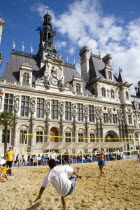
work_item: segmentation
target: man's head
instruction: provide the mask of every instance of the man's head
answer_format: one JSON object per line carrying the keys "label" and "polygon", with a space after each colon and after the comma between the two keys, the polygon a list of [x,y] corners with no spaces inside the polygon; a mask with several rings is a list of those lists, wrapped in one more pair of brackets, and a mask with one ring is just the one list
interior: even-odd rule
{"label": "man's head", "polygon": [[9,147],[9,150],[12,150],[12,147]]}
{"label": "man's head", "polygon": [[56,165],[56,161],[54,159],[50,159],[48,162],[48,164],[51,169],[55,167]]}

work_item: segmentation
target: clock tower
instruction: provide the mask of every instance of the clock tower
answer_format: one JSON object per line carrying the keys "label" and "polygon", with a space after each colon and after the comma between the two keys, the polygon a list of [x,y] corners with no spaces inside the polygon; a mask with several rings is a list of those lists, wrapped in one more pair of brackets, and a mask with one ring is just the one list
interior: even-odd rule
{"label": "clock tower", "polygon": [[44,16],[44,19],[43,24],[41,29],[40,27],[40,41],[38,55],[40,60],[46,60],[47,56],[56,55],[56,51],[55,46],[53,42],[54,36],[54,32],[52,28],[52,26],[51,19],[52,19],[51,15],[47,12]]}

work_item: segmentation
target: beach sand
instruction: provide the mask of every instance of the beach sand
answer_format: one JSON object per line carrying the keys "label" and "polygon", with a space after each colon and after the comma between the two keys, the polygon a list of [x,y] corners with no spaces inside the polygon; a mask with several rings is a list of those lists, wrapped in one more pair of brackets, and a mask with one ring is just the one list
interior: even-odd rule
{"label": "beach sand", "polygon": [[[105,170],[106,174],[106,178],[99,178],[99,171],[97,163],[93,163],[75,164],[74,167],[80,167],[82,179],[78,179],[76,185],[75,190],[72,195],[68,196],[67,203],[67,209],[70,210],[140,210],[140,163],[137,163],[136,160],[125,160],[121,161],[116,161],[106,162]],[[40,167],[31,167],[13,168],[13,176],[11,177],[11,181],[4,183],[0,183],[0,210],[32,210],[30,209],[39,210],[58,210],[62,209],[60,197],[55,190],[53,186],[49,182],[48,188],[44,192],[41,199],[35,202],[34,201],[37,196],[44,177],[49,170],[48,166],[42,166]]]}

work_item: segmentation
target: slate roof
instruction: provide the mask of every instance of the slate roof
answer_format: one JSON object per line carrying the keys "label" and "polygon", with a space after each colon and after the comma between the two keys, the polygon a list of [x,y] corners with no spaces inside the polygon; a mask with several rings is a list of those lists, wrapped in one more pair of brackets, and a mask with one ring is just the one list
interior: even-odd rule
{"label": "slate roof", "polygon": [[35,81],[38,76],[38,75],[42,73],[42,70],[39,71],[39,66],[38,66],[36,61],[34,57],[31,54],[30,56],[25,54],[22,54],[18,52],[12,52],[12,54],[11,54],[9,62],[8,62],[1,78],[2,79],[9,81],[18,82],[19,82],[19,70],[22,64],[28,63],[31,67],[32,66],[33,71],[32,74],[33,72],[32,82],[36,82]]}
{"label": "slate roof", "polygon": [[[36,56],[32,56],[32,55],[26,53],[22,53],[17,51],[13,51],[11,54],[9,61],[7,64],[2,76],[1,79],[7,80],[8,81],[19,82],[19,70],[22,64],[28,63],[31,67],[32,66],[32,82],[33,84],[36,80],[44,75],[45,67],[45,66],[40,69],[38,64]],[[72,78],[76,76],[80,78],[81,78],[80,74],[77,72],[75,66],[67,64],[64,64],[64,82],[70,82],[74,79]],[[92,93],[84,88],[84,93],[86,94],[90,94]],[[86,85],[84,81],[82,81],[83,83],[83,87],[87,86]]]}
{"label": "slate roof", "polygon": [[[100,78],[106,79],[105,72],[105,64],[100,57],[93,54],[90,56],[89,65],[90,78],[98,77],[98,78],[102,77]],[[116,81],[117,83],[117,80],[115,76],[113,75],[115,83]]]}

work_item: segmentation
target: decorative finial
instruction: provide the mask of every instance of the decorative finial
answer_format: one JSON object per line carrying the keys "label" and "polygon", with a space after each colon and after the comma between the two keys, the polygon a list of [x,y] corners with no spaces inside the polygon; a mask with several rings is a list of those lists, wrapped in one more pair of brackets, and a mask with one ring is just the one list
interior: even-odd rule
{"label": "decorative finial", "polygon": [[30,52],[32,55],[33,51],[32,45],[31,43]]}
{"label": "decorative finial", "polygon": [[22,51],[23,53],[25,49],[24,42],[22,42]]}
{"label": "decorative finial", "polygon": [[68,63],[69,58],[67,56],[66,61]]}
{"label": "decorative finial", "polygon": [[13,39],[13,42],[12,49],[15,50],[16,45]]}
{"label": "decorative finial", "polygon": [[122,68],[120,67],[119,66],[119,71],[123,72],[122,71]]}
{"label": "decorative finial", "polygon": [[99,56],[100,57],[101,57],[100,48],[98,52]]}
{"label": "decorative finial", "polygon": [[92,49],[90,47],[89,52],[90,50],[90,55],[92,55]]}

